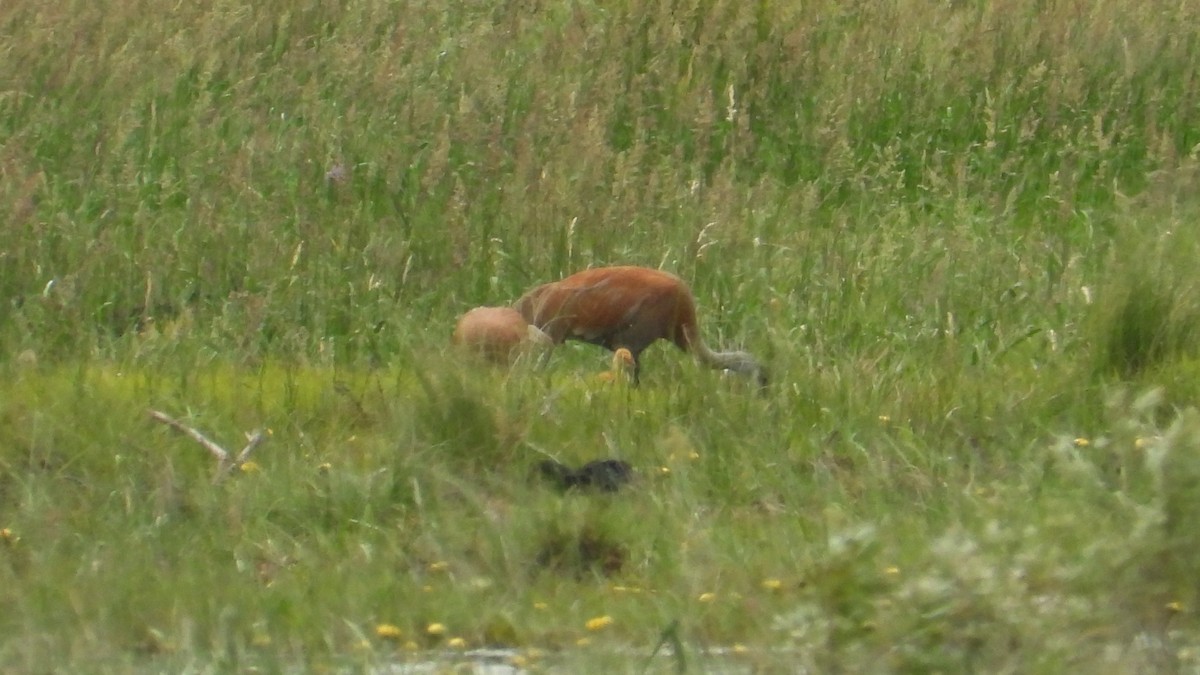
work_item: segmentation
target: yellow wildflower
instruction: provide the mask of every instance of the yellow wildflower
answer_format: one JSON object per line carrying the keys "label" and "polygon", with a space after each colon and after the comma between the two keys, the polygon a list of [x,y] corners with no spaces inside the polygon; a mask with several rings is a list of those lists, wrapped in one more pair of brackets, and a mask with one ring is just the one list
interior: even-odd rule
{"label": "yellow wildflower", "polygon": [[447,641],[447,646],[454,649],[464,649],[467,644],[464,638],[458,637],[454,637]]}
{"label": "yellow wildflower", "polygon": [[261,471],[261,466],[255,462],[251,460],[247,460],[240,465],[240,470],[244,473],[255,473]]}
{"label": "yellow wildflower", "polygon": [[445,625],[440,623],[431,623],[426,628],[426,634],[433,636],[438,636],[443,635],[446,631]]}
{"label": "yellow wildflower", "polygon": [[611,616],[605,615],[589,619],[585,625],[586,629],[590,631],[598,631],[608,627],[614,622]]}
{"label": "yellow wildflower", "polygon": [[1079,437],[1073,440],[1073,444],[1077,447],[1083,448],[1091,446],[1091,441],[1087,438],[1083,437]]}
{"label": "yellow wildflower", "polygon": [[393,624],[384,623],[376,626],[375,631],[377,636],[381,638],[395,640],[401,637],[402,633],[401,629]]}
{"label": "yellow wildflower", "polygon": [[772,591],[778,591],[782,589],[783,584],[781,580],[776,578],[769,578],[762,581],[762,586],[765,590]]}
{"label": "yellow wildflower", "polygon": [[716,594],[711,592],[707,592],[702,594],[698,597],[698,601],[704,603],[708,603],[714,601],[716,598]]}
{"label": "yellow wildflower", "polygon": [[251,642],[252,646],[259,647],[266,647],[271,645],[272,641],[270,636],[265,634],[260,633],[252,636]]}

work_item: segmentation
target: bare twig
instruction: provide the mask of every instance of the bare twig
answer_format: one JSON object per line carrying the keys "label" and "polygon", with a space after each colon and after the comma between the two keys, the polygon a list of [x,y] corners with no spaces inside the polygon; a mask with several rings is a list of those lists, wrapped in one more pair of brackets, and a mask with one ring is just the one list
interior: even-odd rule
{"label": "bare twig", "polygon": [[231,459],[229,452],[197,430],[162,412],[150,409],[149,415],[154,419],[168,425],[199,443],[217,459],[218,465],[212,481],[214,485],[224,479],[234,468],[238,468],[245,464],[253,450],[265,439],[266,435],[262,429],[246,434],[247,444],[235,459]]}
{"label": "bare twig", "polygon": [[261,428],[252,432],[246,434],[247,444],[239,454],[236,460],[237,465],[243,464],[248,458],[251,452],[266,438],[266,434]]}
{"label": "bare twig", "polygon": [[159,421],[167,424],[184,434],[194,439],[216,457],[219,462],[224,462],[228,461],[228,452],[195,429],[187,426],[181,422],[160,411],[150,410],[149,412],[150,416]]}

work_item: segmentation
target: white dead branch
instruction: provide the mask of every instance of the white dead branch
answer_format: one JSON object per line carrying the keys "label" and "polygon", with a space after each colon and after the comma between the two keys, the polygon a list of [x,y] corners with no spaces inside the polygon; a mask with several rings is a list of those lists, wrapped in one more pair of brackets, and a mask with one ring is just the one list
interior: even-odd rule
{"label": "white dead branch", "polygon": [[214,485],[219,483],[235,468],[240,468],[245,464],[253,450],[265,439],[266,434],[262,428],[246,434],[247,444],[236,457],[231,458],[230,453],[197,430],[162,412],[150,409],[149,414],[154,419],[168,425],[199,443],[217,459],[218,465],[212,481]]}

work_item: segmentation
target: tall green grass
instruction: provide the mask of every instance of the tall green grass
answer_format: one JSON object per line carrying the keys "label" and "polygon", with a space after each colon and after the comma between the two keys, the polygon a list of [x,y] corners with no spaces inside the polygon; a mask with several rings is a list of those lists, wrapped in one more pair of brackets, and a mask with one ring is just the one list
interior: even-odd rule
{"label": "tall green grass", "polygon": [[310,354],[330,340],[344,357],[390,355],[404,339],[396,308],[446,321],[450,309],[483,299],[507,300],[531,283],[590,264],[622,260],[673,267],[701,284],[766,268],[790,280],[828,240],[857,251],[860,239],[891,218],[936,228],[942,223],[1006,240],[1041,239],[1056,253],[1099,244],[1087,232],[1108,229],[1119,198],[1152,189],[1171,202],[1194,173],[1194,38],[1189,8],[1128,8],[1114,1],[1088,7],[900,2],[881,5],[807,4],[803,9],[711,2],[421,7],[364,1],[343,7],[209,3],[143,18],[148,6],[131,3],[105,9],[17,5],[5,11],[7,72],[3,79],[6,263],[0,282],[18,320],[6,322],[5,341],[59,344],[67,353],[126,334],[147,322],[194,314],[212,328],[213,347]]}
{"label": "tall green grass", "polygon": [[[1198,310],[1194,285],[1200,11],[1190,5],[1042,2],[739,3],[716,0],[596,3],[207,2],[171,8],[130,0],[106,8],[70,1],[4,5],[0,12],[0,449],[0,607],[0,662],[22,670],[371,667],[459,646],[506,645],[533,668],[634,670],[665,634],[702,663],[810,670],[1120,672],[1195,667],[1193,502]],[[768,362],[774,382],[764,397],[661,346],[644,354],[643,386],[632,391],[598,381],[607,360],[592,347],[560,347],[547,370],[492,371],[446,349],[454,317],[472,305],[509,303],[528,287],[588,266],[619,263],[665,267],[691,283],[709,343],[745,347]],[[632,462],[640,478],[618,495],[558,494],[532,471],[546,457],[573,464],[611,455]],[[199,446],[146,417],[148,407],[170,411],[235,450],[249,428],[272,429],[251,470],[212,487],[212,461]],[[660,655],[650,665],[666,671],[680,662]]]}

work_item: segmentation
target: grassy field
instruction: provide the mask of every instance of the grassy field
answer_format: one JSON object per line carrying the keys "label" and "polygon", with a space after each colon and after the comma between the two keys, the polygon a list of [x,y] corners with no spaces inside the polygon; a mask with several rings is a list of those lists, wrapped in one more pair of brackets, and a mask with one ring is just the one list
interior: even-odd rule
{"label": "grassy field", "polygon": [[[338,2],[17,2],[0,4],[0,476],[0,666],[11,672],[351,671],[497,645],[528,670],[558,672],[1171,672],[1200,670],[1200,230],[1200,6],[1184,3],[1034,1],[740,2],[709,0]],[[530,286],[605,263],[669,269],[693,285],[708,343],[748,349],[769,365],[773,382],[764,395],[663,345],[646,351],[640,388],[601,381],[609,354],[590,346],[560,347],[547,368],[490,369],[448,348],[455,317],[473,305],[510,303]],[[610,456],[632,463],[638,478],[618,494],[559,493],[534,471],[547,457],[573,465]],[[235,452],[251,429],[269,430],[247,464],[214,485],[215,461],[195,442],[148,417],[151,408],[177,417]]]}

